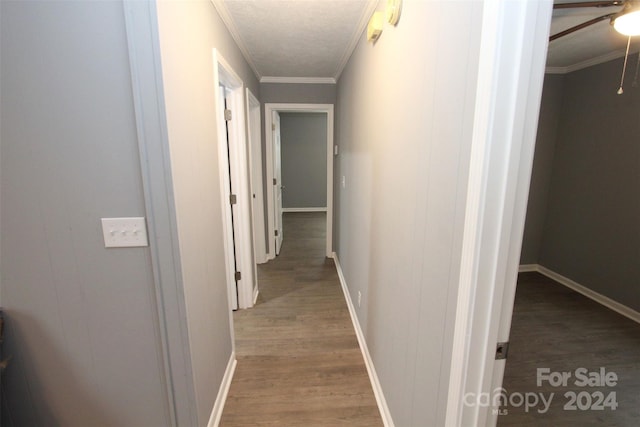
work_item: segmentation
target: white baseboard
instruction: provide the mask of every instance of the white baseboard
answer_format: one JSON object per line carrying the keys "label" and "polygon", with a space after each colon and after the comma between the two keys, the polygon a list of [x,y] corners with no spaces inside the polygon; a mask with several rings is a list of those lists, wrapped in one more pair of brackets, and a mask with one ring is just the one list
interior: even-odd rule
{"label": "white baseboard", "polygon": [[208,427],[216,427],[219,425],[228,393],[236,367],[237,363],[235,355],[235,352],[232,352],[224,375],[209,420]]}
{"label": "white baseboard", "polygon": [[519,267],[519,271],[520,273],[525,272],[539,272],[538,265],[536,264],[521,264]]}
{"label": "white baseboard", "polygon": [[300,208],[282,208],[282,212],[327,212],[327,207],[302,207]]}
{"label": "white baseboard", "polygon": [[336,252],[333,252],[332,257],[334,260],[341,285],[356,334],[359,345],[362,352],[379,410],[385,427],[395,427],[388,407],[372,360],[369,352],[363,332],[356,314],[354,306],[347,288],[346,281]]}
{"label": "white baseboard", "polygon": [[253,303],[253,305],[255,305],[259,294],[259,290],[257,286],[256,286],[254,290]]}
{"label": "white baseboard", "polygon": [[524,272],[535,271],[581,294],[606,307],[640,324],[640,313],[629,307],[609,298],[578,283],[558,273],[538,264],[532,264],[530,265],[521,265],[519,271]]}

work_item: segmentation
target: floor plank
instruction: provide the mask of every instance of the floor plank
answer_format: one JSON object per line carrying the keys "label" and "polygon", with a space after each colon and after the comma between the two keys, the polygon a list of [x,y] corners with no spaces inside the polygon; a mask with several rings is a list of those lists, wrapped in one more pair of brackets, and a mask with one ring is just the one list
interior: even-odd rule
{"label": "floor plank", "polygon": [[236,338],[236,352],[238,363],[224,409],[220,426],[381,426],[382,422],[333,261],[325,258],[325,213],[284,213],[284,238],[281,253],[276,259],[260,266],[258,271],[260,292],[256,306],[252,309],[234,312],[234,327]]}
{"label": "floor plank", "polygon": [[[550,409],[542,414],[542,403],[526,412],[524,406],[506,405],[507,414],[499,416],[498,423],[500,427],[515,426],[640,426],[640,325],[563,286],[537,273],[523,273],[519,275],[510,341],[510,346],[503,385],[508,395],[534,393],[554,394]],[[570,400],[564,393],[589,394],[582,399],[585,404],[597,392],[615,393],[618,405],[614,411],[609,408],[601,410],[584,409],[568,410],[564,407]],[[615,387],[583,387],[575,385],[575,370],[582,367],[589,372],[598,372],[602,366],[608,372],[613,372],[619,377]],[[537,368],[548,368],[552,372],[570,372],[566,385],[552,386],[546,381],[537,386]]]}

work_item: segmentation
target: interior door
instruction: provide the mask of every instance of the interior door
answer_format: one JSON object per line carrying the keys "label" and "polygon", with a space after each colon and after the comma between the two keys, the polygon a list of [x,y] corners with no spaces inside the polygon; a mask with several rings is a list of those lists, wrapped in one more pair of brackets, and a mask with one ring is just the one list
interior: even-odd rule
{"label": "interior door", "polygon": [[274,192],[274,213],[275,245],[275,251],[276,255],[279,255],[283,239],[282,214],[282,192],[284,188],[282,184],[281,173],[281,150],[280,127],[280,117],[278,112],[274,110],[273,115],[273,150]]}
{"label": "interior door", "polygon": [[228,288],[231,299],[231,304],[233,311],[239,308],[238,302],[239,298],[238,281],[235,273],[238,271],[239,255],[236,246],[235,237],[238,232],[239,223],[237,220],[237,205],[233,199],[234,190],[231,177],[229,141],[229,124],[225,112],[227,108],[227,91],[224,86],[220,86],[218,94],[220,106],[221,122],[225,124],[223,129],[224,135],[220,135],[223,141],[226,141],[223,159],[227,173],[222,174],[223,185],[225,194],[225,200],[229,201],[229,208],[225,210],[225,237],[227,248],[226,256]]}

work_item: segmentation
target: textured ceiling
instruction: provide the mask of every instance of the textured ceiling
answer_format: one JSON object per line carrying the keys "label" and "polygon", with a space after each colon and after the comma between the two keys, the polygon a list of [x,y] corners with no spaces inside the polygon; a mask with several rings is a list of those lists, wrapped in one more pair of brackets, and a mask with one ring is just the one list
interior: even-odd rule
{"label": "textured ceiling", "polygon": [[214,4],[259,78],[277,77],[282,78],[315,78],[336,79],[342,71],[377,2],[370,0],[213,0]]}
{"label": "textured ceiling", "polygon": [[[263,81],[306,79],[333,81],[338,78],[376,5],[378,0],[212,0],[240,48],[258,77]],[[605,20],[549,43],[547,70],[551,72],[568,72],[623,56],[625,51],[627,38],[614,30],[609,21]],[[554,10],[551,26],[551,35],[599,16],[619,11],[622,7],[560,9]],[[640,50],[640,37],[633,37],[631,48],[632,53]],[[591,0],[555,0],[554,3],[562,3]]]}
{"label": "textured ceiling", "polygon": [[[618,33],[610,24],[609,20],[605,20],[591,26],[550,42],[547,59],[547,68],[551,71],[564,72],[571,71],[613,59],[624,55],[628,38]],[[589,20],[603,15],[620,11],[622,6],[615,7],[597,8],[554,9],[550,34],[554,34]],[[640,37],[632,37],[631,52],[637,52],[640,48]],[[557,0],[553,3],[561,3],[576,2],[576,0]]]}

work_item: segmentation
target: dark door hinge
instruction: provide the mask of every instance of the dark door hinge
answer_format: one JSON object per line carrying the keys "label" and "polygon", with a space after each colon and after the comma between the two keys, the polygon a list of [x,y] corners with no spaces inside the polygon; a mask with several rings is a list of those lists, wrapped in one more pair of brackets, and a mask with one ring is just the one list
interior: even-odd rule
{"label": "dark door hinge", "polygon": [[230,203],[231,205],[235,205],[237,202],[237,196],[235,194],[231,194],[230,197]]}
{"label": "dark door hinge", "polygon": [[507,358],[508,351],[509,347],[509,342],[500,342],[498,343],[497,344],[496,351],[495,360],[503,360]]}
{"label": "dark door hinge", "polygon": [[235,280],[236,282],[241,280],[241,273],[242,272],[238,271],[236,272],[235,273]]}

